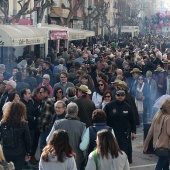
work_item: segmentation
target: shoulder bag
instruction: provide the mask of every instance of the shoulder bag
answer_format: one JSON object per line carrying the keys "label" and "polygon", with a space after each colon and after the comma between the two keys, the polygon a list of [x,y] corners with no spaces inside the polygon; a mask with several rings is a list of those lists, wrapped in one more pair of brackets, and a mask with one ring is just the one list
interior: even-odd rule
{"label": "shoulder bag", "polygon": [[[155,150],[155,155],[159,157],[168,157],[170,154],[170,149],[169,148],[161,147],[156,147]],[[162,132],[162,130],[164,122],[166,115],[163,120],[160,132],[156,143],[156,145]]]}

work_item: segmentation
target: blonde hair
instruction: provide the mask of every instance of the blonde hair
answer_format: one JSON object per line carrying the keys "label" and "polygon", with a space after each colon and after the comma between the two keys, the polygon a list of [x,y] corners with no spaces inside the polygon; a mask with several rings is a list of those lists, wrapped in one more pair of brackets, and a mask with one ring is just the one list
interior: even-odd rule
{"label": "blonde hair", "polygon": [[170,100],[164,100],[160,109],[159,109],[154,117],[153,121],[156,121],[154,122],[160,123],[160,121],[163,115],[170,115]]}
{"label": "blonde hair", "polygon": [[0,162],[6,161],[5,160],[5,158],[3,152],[1,144],[0,147]]}

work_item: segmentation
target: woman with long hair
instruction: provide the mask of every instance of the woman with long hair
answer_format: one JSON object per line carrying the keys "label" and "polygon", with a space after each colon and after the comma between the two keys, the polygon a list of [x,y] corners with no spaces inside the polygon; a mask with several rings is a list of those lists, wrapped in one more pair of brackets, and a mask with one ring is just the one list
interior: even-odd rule
{"label": "woman with long hair", "polygon": [[10,103],[9,107],[6,108],[3,114],[0,127],[2,144],[3,150],[5,157],[8,162],[11,161],[14,163],[15,167],[16,170],[22,170],[24,163],[25,160],[29,161],[30,157],[31,145],[31,141],[30,134],[28,126],[28,122],[26,122],[26,109],[25,105],[21,102],[12,102],[14,103]]}
{"label": "woman with long hair", "polygon": [[93,93],[92,98],[92,100],[94,103],[96,107],[97,108],[101,108],[102,98],[104,93],[107,88],[105,81],[101,79],[102,80],[98,80],[97,85],[95,90],[97,90]]}
{"label": "woman with long hair", "polygon": [[40,159],[39,166],[39,170],[57,170],[55,169],[64,170],[77,170],[75,160],[75,155],[72,148],[69,143],[69,138],[67,132],[64,130],[56,130],[53,134],[53,135],[47,145],[43,150],[43,152]]}
{"label": "woman with long hair", "polygon": [[[153,137],[153,147],[156,148],[162,147],[166,148],[170,148],[169,142],[170,140],[170,104],[170,100],[165,100],[162,104],[161,108],[160,108],[156,114],[153,119],[152,124],[150,128],[147,136],[144,143],[144,152],[146,152],[148,148],[149,143],[152,137]],[[157,164],[155,170],[169,170],[169,163],[168,161],[169,157],[167,156],[159,156],[158,159]]]}
{"label": "woman with long hair", "polygon": [[104,169],[109,170],[130,170],[128,161],[127,156],[124,152],[120,150],[117,142],[111,131],[107,130],[102,130],[97,133],[97,137],[96,141],[97,145],[97,149],[90,153],[87,164],[86,169],[87,170],[97,170],[95,169],[102,170]]}

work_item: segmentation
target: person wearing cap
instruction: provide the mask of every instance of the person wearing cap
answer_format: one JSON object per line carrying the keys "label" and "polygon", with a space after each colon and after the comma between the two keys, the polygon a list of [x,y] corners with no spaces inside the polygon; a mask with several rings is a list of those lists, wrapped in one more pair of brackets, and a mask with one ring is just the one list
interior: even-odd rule
{"label": "person wearing cap", "polygon": [[129,163],[132,163],[132,149],[131,138],[132,140],[136,138],[136,128],[135,119],[130,105],[126,102],[125,101],[126,94],[124,90],[117,90],[115,96],[115,100],[107,104],[106,105],[104,109],[105,112],[107,116],[107,125],[113,128],[117,140],[121,150],[125,151],[128,157]]}
{"label": "person wearing cap", "polygon": [[164,74],[164,69],[160,67],[156,67],[158,68],[154,71],[155,73],[153,76],[153,78],[156,82],[157,86],[157,90],[156,99],[157,99],[161,96],[165,94],[166,94],[167,82],[167,81]]}
{"label": "person wearing cap", "polygon": [[43,70],[43,75],[46,74],[48,74],[50,77],[50,85],[53,86],[53,75],[51,69],[51,63],[47,61],[44,61],[43,66],[43,68],[44,72]]}
{"label": "person wearing cap", "polygon": [[48,143],[50,139],[55,131],[56,130],[61,129],[65,130],[68,134],[69,138],[69,142],[73,149],[76,154],[76,162],[77,168],[78,170],[82,170],[84,168],[84,164],[85,158],[83,153],[80,149],[79,146],[81,139],[81,138],[85,131],[86,130],[85,123],[81,122],[81,121],[79,118],[79,112],[78,112],[80,108],[76,103],[72,102],[70,102],[67,106],[67,113],[64,119],[56,120],[54,123],[53,127],[52,127],[51,131],[46,139],[46,140]]}
{"label": "person wearing cap", "polygon": [[166,73],[170,70],[169,63],[170,63],[168,59],[164,59],[162,62],[163,64],[163,69],[164,69]]}
{"label": "person wearing cap", "polygon": [[114,80],[116,81],[112,83],[117,83],[115,84],[116,88],[112,91],[113,100],[115,100],[115,95],[117,90],[124,90],[126,92],[125,101],[126,102],[131,106],[132,111],[135,118],[135,122],[137,126],[138,125],[140,124],[139,121],[139,116],[135,101],[131,94],[130,95],[129,88],[126,82],[119,80],[120,81]]}
{"label": "person wearing cap", "polygon": [[86,94],[91,94],[91,92],[87,86],[86,85],[82,85],[79,87],[76,86],[76,88],[78,91],[78,98],[75,100],[74,101],[78,106],[79,110],[78,115],[80,119],[80,121],[84,122],[85,124],[86,122],[86,127],[88,127],[92,125],[92,113],[96,108],[94,102],[86,97],[88,95]]}
{"label": "person wearing cap", "polygon": [[135,68],[130,72],[131,74],[132,72],[133,80],[131,84],[131,90],[130,88],[132,96],[135,100],[135,94],[138,81],[139,76],[142,74],[142,71],[137,68]]}

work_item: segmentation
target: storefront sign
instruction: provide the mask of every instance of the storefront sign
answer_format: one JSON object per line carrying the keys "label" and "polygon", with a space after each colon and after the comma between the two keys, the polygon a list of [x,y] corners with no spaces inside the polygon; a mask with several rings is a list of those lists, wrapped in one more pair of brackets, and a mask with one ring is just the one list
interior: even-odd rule
{"label": "storefront sign", "polygon": [[86,35],[82,33],[74,32],[76,33],[69,33],[69,40],[75,40],[86,39]]}
{"label": "storefront sign", "polygon": [[67,31],[51,31],[50,34],[50,36],[52,40],[61,39],[68,39]]}
{"label": "storefront sign", "polygon": [[38,37],[40,38],[23,38],[17,39],[19,38],[13,39],[12,40],[12,45],[17,46],[33,45],[36,44],[44,44],[46,39],[42,37]]}

